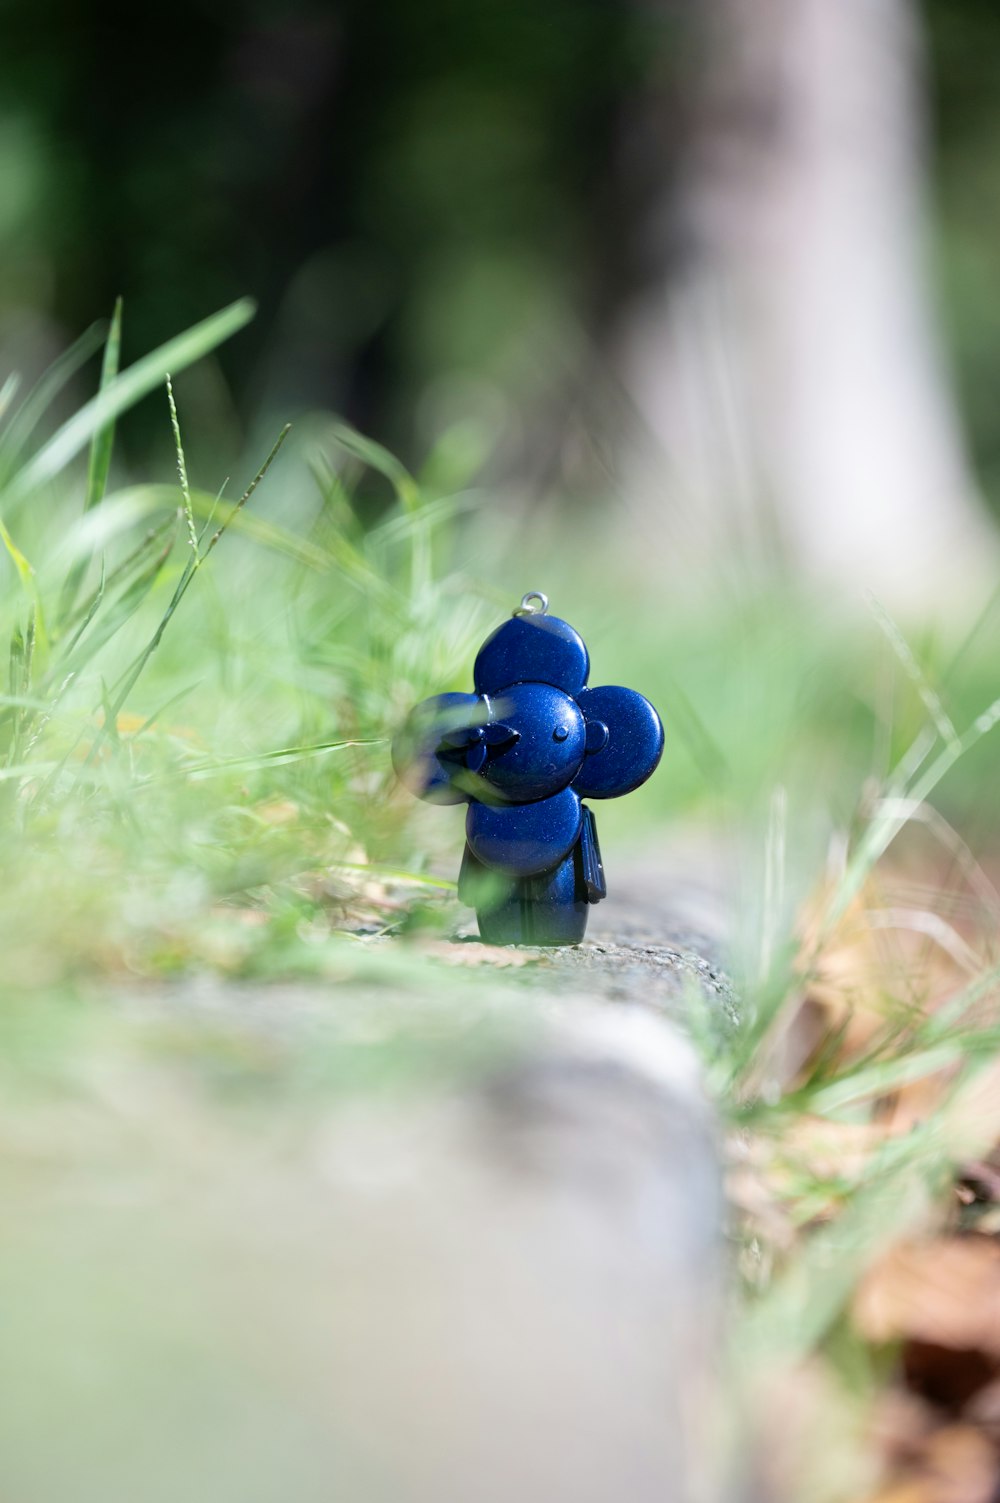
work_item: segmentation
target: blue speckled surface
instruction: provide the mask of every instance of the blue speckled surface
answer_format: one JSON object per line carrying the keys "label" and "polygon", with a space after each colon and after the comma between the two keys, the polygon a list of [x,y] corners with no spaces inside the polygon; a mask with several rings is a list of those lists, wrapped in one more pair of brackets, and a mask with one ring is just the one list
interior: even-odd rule
{"label": "blue speckled surface", "polygon": [[474,667],[474,684],[478,693],[492,696],[515,684],[529,682],[549,684],[574,697],[586,685],[589,669],[589,656],[582,638],[569,624],[559,618],[537,614],[513,616],[494,631],[479,650]]}
{"label": "blue speckled surface", "polygon": [[586,688],[590,657],[580,635],[563,620],[543,614],[516,614],[494,631],[480,649],[474,668],[475,694],[442,694],[417,706],[393,742],[393,761],[400,779],[419,796],[437,803],[467,802],[467,861],[503,879],[492,896],[476,900],[481,934],[497,943],[565,944],[579,942],[585,931],[588,905],[604,897],[603,873],[592,814],[585,819],[580,798],[614,798],[636,789],[653,774],[663,751],[663,728],[656,710],[638,691],[618,686]]}
{"label": "blue speckled surface", "polygon": [[468,846],[481,863],[507,876],[533,876],[561,862],[571,851],[579,838],[582,819],[582,807],[579,799],[571,788],[567,787],[552,797],[524,804],[496,806],[475,802],[470,803],[466,823]]}

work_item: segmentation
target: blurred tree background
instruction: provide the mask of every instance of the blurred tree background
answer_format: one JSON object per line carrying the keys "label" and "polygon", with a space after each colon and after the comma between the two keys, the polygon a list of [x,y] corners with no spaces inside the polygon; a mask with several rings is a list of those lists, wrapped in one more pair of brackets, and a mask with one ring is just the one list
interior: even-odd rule
{"label": "blurred tree background", "polygon": [[[731,18],[724,0],[694,8],[672,0],[500,0],[309,4],[302,0],[181,1],[155,30],[126,6],[8,0],[3,9],[0,109],[0,364],[34,374],[122,293],[130,358],[245,292],[260,302],[253,330],[190,377],[189,446],[216,470],[241,448],[247,429],[313,407],[341,412],[414,464],[446,424],[471,415],[490,435],[494,475],[516,475],[533,495],[562,480],[576,493],[605,486],[607,457],[632,409],[614,354],[617,337],[647,284],[676,280],[699,251],[685,194],[705,133],[705,71]],[[931,126],[933,280],[978,478],[995,508],[1000,504],[1000,423],[992,396],[1000,362],[1000,220],[991,183],[1000,149],[1000,105],[993,65],[1000,20],[985,0],[925,0],[923,19]],[[153,403],[124,425],[122,451],[137,464],[169,440]],[[760,101],[723,95],[710,108],[734,112],[731,135],[781,131]],[[761,0],[747,12],[752,30],[782,30],[782,6]]]}
{"label": "blurred tree background", "polygon": [[[0,328],[5,348],[44,354],[108,309],[119,291],[127,298],[132,349],[144,349],[247,290],[260,298],[262,312],[253,334],[221,360],[239,412],[272,403],[335,406],[404,449],[412,446],[415,397],[455,371],[487,374],[520,391],[550,375],[567,323],[600,334],[642,274],[636,228],[683,147],[687,82],[700,45],[694,7],[613,0],[493,0],[317,4],[235,0],[223,7],[182,0],[155,30],[137,21],[134,7],[6,0],[0,108]],[[926,7],[936,137],[935,164],[942,298],[978,459],[985,476],[999,484],[1000,422],[995,416],[1000,220],[992,181],[1000,148],[1000,104],[994,68],[1000,19],[988,0],[930,0]],[[622,129],[637,94],[657,97],[655,142]]]}
{"label": "blurred tree background", "polygon": [[[422,396],[457,374],[532,402],[544,396],[569,322],[598,326],[620,288],[625,240],[615,139],[622,101],[683,50],[663,45],[658,33],[681,30],[675,18],[601,0],[499,0],[318,4],[238,0],[223,7],[183,0],[155,30],[137,26],[134,7],[15,1],[4,6],[0,163],[0,336],[9,356],[33,369],[124,294],[130,350],[139,352],[243,293],[252,292],[262,308],[252,333],[219,360],[239,416],[312,404],[338,409],[412,458]],[[216,431],[231,417],[221,392],[203,394],[218,405]],[[133,449],[150,435],[138,420],[129,426]]]}
{"label": "blurred tree background", "polygon": [[931,96],[935,135],[933,166],[939,253],[939,288],[967,430],[981,483],[993,509],[1000,507],[1000,421],[994,394],[1000,384],[1000,204],[996,183],[1000,149],[1000,93],[997,88],[997,59],[1000,46],[1000,12],[986,0],[930,0],[925,9],[929,41]]}

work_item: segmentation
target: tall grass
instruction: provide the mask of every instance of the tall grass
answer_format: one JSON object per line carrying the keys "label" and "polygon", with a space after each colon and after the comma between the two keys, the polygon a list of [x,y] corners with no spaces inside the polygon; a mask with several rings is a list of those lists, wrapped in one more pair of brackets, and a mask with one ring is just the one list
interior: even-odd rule
{"label": "tall grass", "polygon": [[[885,609],[874,602],[873,613],[924,713],[924,722],[881,780],[868,780],[847,838],[826,874],[816,876],[812,901],[778,943],[766,932],[760,972],[744,978],[744,1025],[709,1062],[709,1076],[731,1132],[732,1229],[743,1279],[732,1347],[743,1401],[770,1445],[779,1435],[767,1405],[795,1405],[801,1453],[778,1483],[784,1495],[833,1499],[869,1496],[884,1462],[873,1443],[879,1407],[897,1376],[895,1351],[872,1341],[854,1318],[859,1289],[881,1257],[905,1240],[964,1229],[955,1188],[967,1165],[995,1153],[1000,1137],[1000,894],[973,851],[933,806],[943,786],[991,736],[1000,721],[1000,698],[956,726],[941,689]],[[787,831],[782,800],[776,801],[768,836],[765,889],[774,907]]]}
{"label": "tall grass", "polygon": [[[380,862],[416,888],[438,889],[421,871],[399,871],[409,804],[394,795],[385,742],[413,699],[448,681],[465,657],[483,614],[473,586],[450,563],[450,525],[468,499],[425,489],[379,446],[337,422],[282,471],[286,425],[236,500],[190,479],[183,439],[183,394],[173,377],[243,327],[253,308],[241,302],[119,371],[124,312],[119,304],[105,336],[98,393],[42,442],[34,441],[56,392],[96,351],[92,334],[22,401],[8,382],[0,439],[0,537],[7,556],[0,635],[9,645],[6,693],[0,696],[0,795],[9,882],[0,922],[9,978],[51,968],[114,965],[160,968],[209,958],[204,934],[231,927],[237,938],[216,944],[213,961],[239,967],[255,948],[286,956],[296,926],[332,926],[368,883],[362,909],[375,926],[395,905],[376,890]],[[175,449],[177,482],[113,486],[115,423],[130,405],[159,389]],[[311,470],[310,497],[256,511],[269,486],[299,490]],[[244,921],[253,912],[270,915],[266,925]]]}

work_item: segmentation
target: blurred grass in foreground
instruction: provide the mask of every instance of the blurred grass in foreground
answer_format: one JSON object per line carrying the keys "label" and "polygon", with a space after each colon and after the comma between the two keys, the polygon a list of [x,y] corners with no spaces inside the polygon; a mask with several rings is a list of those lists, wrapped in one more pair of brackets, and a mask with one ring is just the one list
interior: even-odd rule
{"label": "blurred grass in foreground", "polygon": [[[736,1233],[746,1284],[734,1340],[751,1387],[811,1368],[829,1420],[851,1439],[842,1470],[804,1471],[796,1497],[851,1497],[878,1474],[861,1432],[893,1369],[893,1348],[851,1314],[871,1266],[899,1236],[957,1223],[954,1187],[969,1156],[987,1157],[1000,1138],[995,1106],[997,953],[993,792],[998,689],[986,615],[964,645],[935,632],[907,641],[878,605],[861,625],[784,592],[709,591],[694,605],[637,590],[611,550],[555,551],[544,529],[514,557],[494,556],[490,509],[470,486],[475,448],[449,434],[416,478],[370,440],[325,417],[279,446],[276,433],[237,481],[187,475],[182,381],[167,395],[166,379],[238,329],[252,310],[239,304],[119,373],[120,311],[105,342],[100,393],[54,433],[39,439],[55,391],[101,344],[92,334],[24,399],[9,380],[0,399],[0,517],[5,555],[0,631],[10,670],[0,702],[3,1024],[9,1135],[1,1166],[28,1234],[4,1255],[31,1299],[61,1286],[67,1308],[49,1307],[51,1329],[23,1315],[7,1347],[11,1361],[73,1387],[72,1354],[105,1342],[95,1415],[112,1415],[152,1351],[158,1365],[139,1407],[200,1404],[194,1370],[214,1402],[227,1386],[245,1301],[292,1318],[301,1242],[283,1244],[281,1279],[254,1260],[209,1363],[199,1332],[225,1283],[226,1238],[218,1265],[190,1258],[212,1217],[184,1190],[152,1290],[187,1288],[172,1382],[168,1332],[142,1311],[145,1244],[117,1254],[133,1305],[58,1266],[57,1248],[97,1237],[103,1196],[129,1196],[145,1175],[142,1151],[119,1163],[122,1125],[156,1143],[156,1185],[185,1179],[194,1138],[253,1186],[254,1133],[271,1142],[260,1193],[308,1240],[309,1174],[279,1188],[274,1156],[306,1096],[314,1110],[354,1089],[420,1078],[461,1010],[462,986],[414,949],[379,953],[362,936],[448,922],[457,824],[394,789],[387,740],[416,698],[466,684],[478,640],[526,589],[541,586],[594,643],[595,680],[636,683],[663,708],[669,738],[664,769],[642,794],[601,811],[610,842],[666,840],[677,818],[723,829],[743,878],[736,964],[745,1007],[744,1026],[720,1050],[717,1027],[703,1031],[709,1080],[733,1127]],[[230,978],[315,978],[338,983],[341,1009],[359,986],[413,1001],[416,1032],[378,1054],[310,1036],[306,1053],[218,1026],[140,1029],[112,1003],[104,1011],[71,999],[206,970]],[[134,400],[162,386],[164,423],[175,425],[178,477],[111,488],[114,423]],[[282,1390],[269,1466],[313,1443],[323,1416],[301,1417],[263,1337],[252,1356],[262,1432]],[[128,1093],[147,1080],[155,1121],[140,1122]],[[453,1020],[420,1037],[429,994]],[[24,1397],[16,1421],[42,1430],[46,1416]],[[446,1068],[468,1065],[460,1028]],[[233,1480],[214,1451],[220,1488]]]}
{"label": "blurred grass in foreground", "polygon": [[788,926],[817,879],[832,834],[858,832],[913,746],[924,755],[946,815],[989,836],[991,763],[973,731],[961,756],[936,765],[926,734],[965,735],[997,691],[982,629],[959,651],[939,633],[908,647],[884,612],[859,625],[779,588],[762,592],[717,581],[679,601],[631,583],[628,558],[603,543],[598,524],[555,531],[545,521],[505,543],[494,500],[469,486],[482,454],[482,436],[446,432],[416,478],[376,444],[326,416],[307,421],[301,434],[270,434],[242,477],[187,475],[183,382],[163,398],[163,427],[174,426],[179,476],[109,489],[115,419],[246,322],[253,309],[240,303],[120,372],[121,309],[106,340],[100,392],[55,432],[39,440],[53,396],[98,346],[92,332],[25,398],[7,382],[0,442],[0,511],[5,549],[0,639],[9,653],[8,683],[0,701],[0,792],[8,883],[0,919],[8,983],[120,967],[142,974],[205,964],[232,971],[322,970],[325,940],[360,914],[379,924],[377,883],[387,874],[402,887],[388,896],[380,920],[391,926],[420,891],[439,903],[461,822],[419,807],[393,784],[387,741],[412,704],[432,691],[466,686],[477,642],[527,589],[544,583],[556,611],[577,622],[593,645],[595,681],[635,682],[663,709],[669,744],[662,772],[639,794],[601,808],[611,844],[651,835],[651,822],[682,818],[724,826],[746,866],[747,944],[759,927],[760,866],[774,797],[785,807],[785,887],[776,924]]}
{"label": "blurred grass in foreground", "polygon": [[[8,419],[0,444],[0,514],[8,562],[0,634],[10,645],[9,682],[0,702],[0,787],[13,873],[0,923],[9,983],[122,965],[152,973],[187,963],[187,930],[208,939],[192,945],[189,958],[238,968],[247,914],[270,917],[264,931],[278,969],[288,932],[349,900],[381,861],[399,861],[403,800],[392,788],[386,737],[413,701],[446,680],[471,647],[485,615],[469,581],[440,563],[443,535],[467,499],[420,488],[386,452],[339,424],[327,424],[325,449],[313,444],[291,484],[278,440],[237,500],[229,500],[224,476],[205,492],[188,473],[183,446],[183,403],[175,400],[168,376],[244,323],[251,310],[241,305],[116,375],[120,313],[110,332],[100,395],[33,452],[27,442],[76,354],[18,406],[8,384]],[[164,420],[174,424],[179,481],[106,492],[115,417],[129,402],[165,381]],[[298,510],[295,528],[256,510],[258,484],[296,493],[277,514]],[[72,459],[90,443],[85,495],[74,516]],[[232,936],[213,951],[212,932],[232,917]]]}

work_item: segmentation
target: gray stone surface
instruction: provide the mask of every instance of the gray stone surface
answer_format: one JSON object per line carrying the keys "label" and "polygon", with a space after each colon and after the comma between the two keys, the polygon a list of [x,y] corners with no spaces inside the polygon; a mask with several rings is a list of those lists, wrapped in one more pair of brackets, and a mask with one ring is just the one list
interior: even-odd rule
{"label": "gray stone surface", "polygon": [[[85,1350],[98,1353],[102,1403],[118,1413],[130,1447],[94,1452],[106,1412],[77,1392],[75,1349],[44,1340],[32,1350],[32,1372],[61,1446],[32,1445],[24,1420],[6,1453],[26,1462],[18,1496],[60,1503],[69,1486],[78,1503],[209,1495],[218,1503],[264,1503],[286,1495],[301,1503],[620,1503],[704,1503],[715,1498],[714,1448],[704,1443],[714,1401],[722,1279],[721,1196],[713,1118],[692,1047],[660,1009],[589,992],[586,969],[528,964],[508,973],[453,968],[438,995],[363,977],[333,986],[197,984],[120,997],[121,1010],[153,1056],[96,1077],[114,1169],[97,1171],[87,1148],[88,1119],[79,1112],[68,1175],[47,1150],[45,1199],[6,1197],[26,1250],[6,1289],[13,1309],[28,1309],[52,1288]],[[82,1206],[71,1190],[82,1178],[100,1191]]]}
{"label": "gray stone surface", "polygon": [[[523,977],[529,985],[552,986],[558,973],[566,973],[579,990],[610,1002],[636,1003],[663,1012],[684,1026],[694,1005],[700,1005],[712,1031],[718,1036],[739,1025],[738,995],[726,967],[727,905],[724,886],[725,864],[700,844],[665,855],[627,861],[608,898],[592,910],[586,940],[576,947],[519,947],[519,954],[532,957]],[[458,942],[476,942],[475,917],[465,916],[457,927]]]}
{"label": "gray stone surface", "polygon": [[[330,1503],[710,1503],[719,1496],[710,1436],[722,1286],[721,1198],[713,1112],[702,1091],[699,1062],[681,1027],[693,992],[730,1027],[736,1005],[722,966],[721,926],[690,890],[638,868],[595,913],[591,940],[576,949],[498,954],[461,938],[420,943],[373,937],[354,944],[342,979],[269,985],[204,978],[113,992],[126,1034],[117,1066],[83,1060],[71,1141],[53,1137],[46,1107],[18,1124],[29,1169],[5,1197],[24,1252],[6,1271],[11,1312],[59,1296],[54,1331],[71,1324],[77,1344],[23,1338],[44,1407],[15,1410],[7,1459],[10,1494],[52,1503],[212,1496],[216,1503]],[[79,1352],[98,1367],[99,1388],[78,1386]],[[129,1445],[97,1442],[111,1415]],[[59,1432],[59,1448],[41,1444],[46,1425]]]}
{"label": "gray stone surface", "polygon": [[670,944],[635,944],[593,940],[558,955],[540,957],[541,969],[577,974],[580,986],[610,1001],[636,1002],[664,1012],[682,1023],[695,999],[705,1004],[706,1011],[724,1027],[736,1027],[740,1017],[734,986],[722,968],[693,946],[681,948]]}

